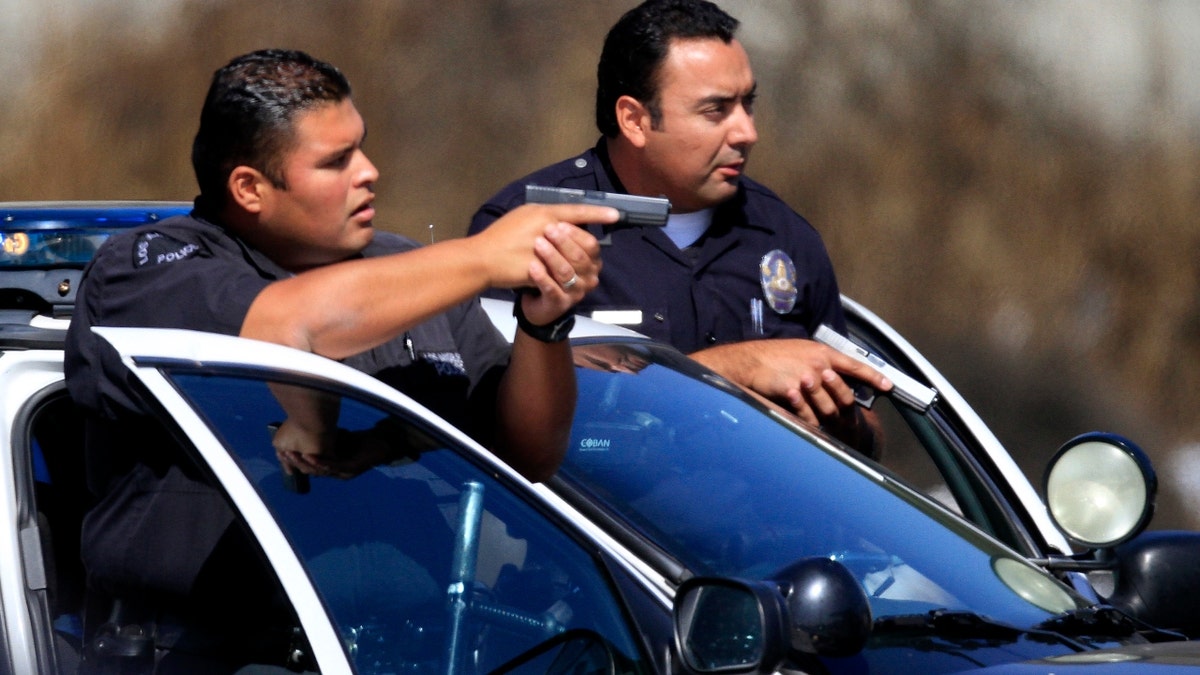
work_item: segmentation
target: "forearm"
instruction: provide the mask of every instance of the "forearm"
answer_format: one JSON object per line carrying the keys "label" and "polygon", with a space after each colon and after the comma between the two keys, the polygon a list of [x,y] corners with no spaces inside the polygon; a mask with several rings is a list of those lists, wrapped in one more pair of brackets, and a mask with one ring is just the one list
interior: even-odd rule
{"label": "forearm", "polygon": [[480,293],[492,283],[481,260],[482,253],[468,239],[458,239],[398,254],[350,261],[311,270],[272,284],[262,291],[252,304],[242,325],[241,336],[283,344],[337,359],[367,350],[399,335],[405,330]]}
{"label": "forearm", "polygon": [[565,456],[574,414],[577,392],[571,352],[568,342],[546,343],[537,340],[517,330],[510,363],[500,384],[497,407],[497,450],[507,462],[531,480],[540,481],[552,476]]}
{"label": "forearm", "polygon": [[739,342],[715,346],[690,353],[689,357],[730,380],[763,393],[762,387],[755,387],[753,381],[756,375],[762,372],[764,366],[763,359],[759,352],[752,347],[750,342]]}
{"label": "forearm", "polygon": [[[254,300],[243,323],[241,335],[303,349],[334,358],[343,358],[381,344],[424,320],[490,288],[538,287],[544,300],[529,308],[531,318],[550,319],[578,300],[579,295],[594,286],[599,269],[599,247],[592,235],[570,223],[614,222],[618,214],[614,208],[580,205],[526,205],[506,215],[482,233],[392,255],[347,261],[304,271],[293,277],[270,284]],[[575,273],[584,282],[565,295],[560,284]]]}
{"label": "forearm", "polygon": [[824,427],[848,444],[873,457],[878,457],[883,445],[874,415],[865,415],[855,402],[853,390],[844,378],[853,378],[885,392],[891,386],[878,371],[818,343],[799,339],[770,339],[720,345],[693,353],[691,357],[730,380],[770,400],[787,406],[804,421]]}

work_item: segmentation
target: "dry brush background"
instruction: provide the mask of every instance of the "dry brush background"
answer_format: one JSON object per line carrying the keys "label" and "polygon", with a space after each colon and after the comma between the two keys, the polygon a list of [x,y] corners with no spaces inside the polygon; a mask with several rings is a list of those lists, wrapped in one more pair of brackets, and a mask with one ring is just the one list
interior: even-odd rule
{"label": "dry brush background", "polygon": [[[1002,2],[877,2],[730,0],[760,81],[760,136],[749,172],[778,191],[824,233],[845,291],[900,329],[955,381],[1039,485],[1043,465],[1060,443],[1085,430],[1102,429],[1130,435],[1156,458],[1163,490],[1156,527],[1200,527],[1200,505],[1190,501],[1200,469],[1200,291],[1196,261],[1200,255],[1200,149],[1196,130],[1163,95],[1144,108],[1134,129],[1116,135],[1061,91],[1038,65],[995,31]],[[633,2],[337,0],[234,2],[98,3],[72,20],[36,23],[38,51],[11,74],[0,108],[0,199],[191,199],[195,189],[187,156],[203,94],[212,71],[240,52],[267,46],[299,47],[340,66],[350,77],[370,131],[367,150],[382,172],[378,225],[424,239],[461,236],[476,205],[509,180],[592,144],[594,67],[605,30]]]}

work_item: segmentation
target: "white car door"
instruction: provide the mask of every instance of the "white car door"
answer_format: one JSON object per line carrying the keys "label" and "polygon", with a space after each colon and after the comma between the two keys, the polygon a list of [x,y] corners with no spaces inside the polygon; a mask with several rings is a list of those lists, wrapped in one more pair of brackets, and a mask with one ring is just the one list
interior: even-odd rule
{"label": "white car door", "polygon": [[[96,331],[115,347],[128,367],[192,445],[250,529],[292,603],[321,672],[487,672],[510,663],[552,659],[571,644],[586,663],[614,663],[638,673],[652,668],[606,569],[623,564],[634,577],[642,572],[626,562],[635,558],[583,523],[583,519],[526,481],[461,432],[380,381],[328,359],[266,343],[188,331],[101,328]],[[278,398],[284,388],[323,398],[338,411],[339,448],[348,448],[346,458],[367,457],[337,477],[288,478],[275,457],[270,434],[285,417]]]}

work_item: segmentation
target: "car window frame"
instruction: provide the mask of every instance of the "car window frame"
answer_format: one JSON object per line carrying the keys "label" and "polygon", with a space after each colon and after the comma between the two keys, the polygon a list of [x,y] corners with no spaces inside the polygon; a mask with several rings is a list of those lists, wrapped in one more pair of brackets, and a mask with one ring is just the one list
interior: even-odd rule
{"label": "car window frame", "polygon": [[[347,399],[409,425],[436,442],[443,451],[452,453],[459,460],[494,481],[508,493],[501,501],[519,502],[544,521],[546,527],[575,545],[577,553],[589,560],[597,576],[593,581],[603,586],[613,605],[620,614],[621,628],[627,633],[621,637],[636,645],[640,662],[653,663],[651,656],[657,652],[643,637],[626,592],[627,586],[620,584],[614,571],[615,555],[596,544],[594,537],[585,536],[575,522],[547,505],[533,493],[528,482],[503,465],[505,471],[497,471],[499,462],[460,431],[400,394],[398,399],[374,394],[345,383],[298,373],[287,373],[267,367],[239,364],[198,364],[193,361],[166,359],[139,359],[139,367],[154,368],[179,391],[176,375],[213,376],[304,387]],[[222,438],[221,429],[206,419],[215,437]],[[197,409],[191,402],[189,393],[181,391],[180,395],[193,410]],[[230,455],[241,457],[240,453],[230,451]]]}
{"label": "car window frame", "polygon": [[[24,582],[23,592],[19,596],[29,621],[22,632],[31,646],[32,662],[37,664],[37,672],[54,673],[63,672],[59,665],[59,656],[54,642],[51,612],[50,583],[46,566],[49,554],[43,543],[43,525],[38,521],[39,504],[35,486],[35,469],[33,455],[33,425],[39,415],[49,407],[67,398],[65,384],[59,381],[44,386],[26,398],[16,412],[11,427],[9,468],[12,472],[12,482],[15,511],[12,521],[17,527],[18,541],[14,551],[19,552],[19,569]],[[13,642],[14,626],[7,611],[12,610],[9,594],[1,594],[6,601],[0,604],[0,624],[5,626],[5,638],[0,657],[10,664],[20,655]]]}
{"label": "car window frame", "polygon": [[[124,360],[145,390],[142,394],[154,415],[167,420],[188,438],[228,497],[235,504],[269,559],[273,548],[287,548],[289,565],[297,564],[297,575],[305,577],[305,591],[316,592],[287,540],[268,545],[255,525],[260,521],[270,521],[266,530],[271,538],[284,536],[280,527],[210,425],[172,381],[171,372],[227,373],[261,380],[315,386],[362,401],[419,424],[454,447],[457,454],[504,485],[517,498],[529,505],[590,557],[622,614],[623,625],[646,663],[661,663],[654,656],[667,645],[647,640],[631,610],[625,584],[618,583],[617,576],[640,577],[647,586],[656,586],[652,573],[643,564],[629,564],[637,558],[593,526],[562,501],[551,498],[462,432],[398,391],[344,365],[306,353],[296,352],[297,357],[320,359],[324,368],[335,368],[345,377],[334,377],[330,371],[314,372],[294,364],[285,369],[274,365],[254,363],[252,357],[225,360],[192,358],[157,354],[139,355],[135,346]],[[171,333],[171,329],[100,329],[105,332]],[[322,630],[328,629],[336,638],[336,625],[321,607]],[[656,597],[669,615],[671,598],[660,594]],[[259,345],[257,349],[294,351],[278,345]],[[227,336],[208,336],[250,344],[256,342]],[[293,596],[282,573],[277,572],[290,600]],[[250,504],[256,518],[251,522],[242,503]],[[278,565],[273,559],[270,564],[278,571]],[[297,614],[307,612],[297,605]],[[622,575],[614,574],[614,564]],[[204,448],[196,439],[203,438]]]}
{"label": "car window frame", "polygon": [[[863,346],[899,369],[939,391],[939,398],[923,413],[896,406],[912,434],[918,438],[932,465],[937,469],[959,505],[968,507],[962,515],[976,525],[1027,557],[1035,558],[1045,557],[1049,552],[1066,553],[1047,539],[1044,530],[1038,526],[1027,505],[1013,489],[1012,477],[1005,474],[959,413],[959,403],[951,404],[944,385],[929,382],[922,369],[912,362],[903,348],[884,335],[867,318],[850,313],[847,318],[850,335]],[[935,448],[927,438],[934,433],[940,441]],[[952,398],[959,398],[955,391]]]}
{"label": "car window frame", "polygon": [[140,394],[145,411],[182,439],[181,448],[215,481],[238,514],[238,519],[250,532],[293,607],[312,651],[312,657],[322,673],[350,674],[354,672],[332,618],[327,614],[316,589],[277,521],[217,434],[161,369],[170,366],[198,367],[196,362],[183,358],[136,358],[126,363],[141,389]]}

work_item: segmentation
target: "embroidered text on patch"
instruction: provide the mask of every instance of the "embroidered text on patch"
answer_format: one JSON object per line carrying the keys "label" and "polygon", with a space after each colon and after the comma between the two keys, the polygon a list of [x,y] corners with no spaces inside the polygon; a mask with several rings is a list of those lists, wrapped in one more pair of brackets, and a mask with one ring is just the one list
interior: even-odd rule
{"label": "embroidered text on patch", "polygon": [[149,265],[156,265],[184,260],[192,256],[200,250],[199,245],[192,243],[185,243],[158,232],[147,232],[140,235],[135,243],[135,266],[140,268]]}
{"label": "embroidered text on patch", "polygon": [[421,359],[431,364],[435,368],[439,375],[446,376],[460,376],[466,374],[465,368],[461,354],[454,352],[426,352],[421,355]]}

